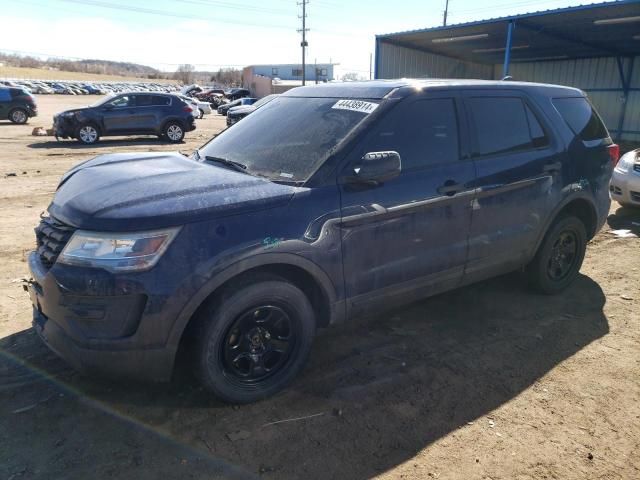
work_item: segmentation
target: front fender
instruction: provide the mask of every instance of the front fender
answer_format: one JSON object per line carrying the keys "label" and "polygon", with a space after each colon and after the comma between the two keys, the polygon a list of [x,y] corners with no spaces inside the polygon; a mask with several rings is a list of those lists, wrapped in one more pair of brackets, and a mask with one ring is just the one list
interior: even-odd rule
{"label": "front fender", "polygon": [[303,269],[315,279],[323,290],[329,301],[331,312],[330,323],[340,321],[344,315],[344,309],[338,307],[335,288],[328,275],[319,266],[307,259],[298,255],[290,253],[264,253],[240,260],[225,267],[213,276],[195,293],[176,319],[169,336],[167,346],[176,351],[188,322],[196,311],[208,297],[227,281],[243,273],[255,268],[273,265],[288,265]]}

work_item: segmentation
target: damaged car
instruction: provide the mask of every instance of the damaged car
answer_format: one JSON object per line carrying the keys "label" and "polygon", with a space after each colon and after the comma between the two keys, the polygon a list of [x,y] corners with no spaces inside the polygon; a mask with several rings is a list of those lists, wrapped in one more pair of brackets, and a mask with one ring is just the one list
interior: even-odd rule
{"label": "damaged car", "polygon": [[509,272],[523,271],[533,289],[544,294],[558,294],[578,278],[587,243],[604,224],[610,209],[609,182],[619,151],[584,92],[574,88],[521,82],[404,80],[320,84],[288,90],[204,145],[189,158],[174,152],[102,154],[72,168],[62,177],[47,212],[36,229],[37,249],[27,257],[32,278],[27,287],[33,307],[33,328],[48,346],[80,371],[158,381],[170,380],[178,351],[184,352],[202,386],[229,403],[251,403],[279,392],[303,371],[317,330],[356,316],[374,313]]}
{"label": "damaged car", "polygon": [[199,116],[199,111],[175,95],[170,94],[134,92],[108,96],[87,107],[65,111],[55,115],[53,127],[56,138],[74,138],[86,145],[97,143],[102,136],[143,135],[154,135],[173,143],[178,143],[182,141],[186,133],[195,129],[195,116]]}

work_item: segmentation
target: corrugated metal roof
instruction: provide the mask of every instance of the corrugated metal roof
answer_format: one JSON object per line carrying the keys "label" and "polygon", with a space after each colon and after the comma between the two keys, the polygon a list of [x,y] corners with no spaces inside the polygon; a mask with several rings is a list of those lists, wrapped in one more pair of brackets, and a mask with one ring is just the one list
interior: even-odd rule
{"label": "corrugated metal roof", "polygon": [[[381,35],[376,36],[377,42],[405,47],[458,59],[488,64],[500,63],[504,54],[507,26],[510,22],[514,22],[515,28],[512,46],[512,62],[528,61],[611,56],[625,56],[640,55],[640,40],[636,38],[640,33],[640,0],[617,0],[619,1],[583,5],[443,26]],[[622,18],[634,19],[621,22],[614,20]]]}

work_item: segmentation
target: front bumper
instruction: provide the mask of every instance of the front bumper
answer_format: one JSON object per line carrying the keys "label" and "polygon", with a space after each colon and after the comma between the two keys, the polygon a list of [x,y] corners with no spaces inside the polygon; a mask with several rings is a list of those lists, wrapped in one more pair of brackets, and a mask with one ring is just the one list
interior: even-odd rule
{"label": "front bumper", "polygon": [[[33,328],[48,347],[79,371],[115,377],[122,377],[166,382],[171,376],[176,350],[155,340],[140,327],[147,304],[147,296],[141,293],[115,295],[105,286],[115,279],[108,272],[55,265],[49,271],[42,265],[37,254],[33,251],[29,257],[29,265],[33,279],[26,287],[33,306]],[[93,292],[84,291],[73,283],[97,286],[97,290]]]}
{"label": "front bumper", "polygon": [[640,207],[640,172],[631,169],[626,173],[621,173],[614,170],[611,180],[609,189],[612,199],[620,203],[637,206]]}

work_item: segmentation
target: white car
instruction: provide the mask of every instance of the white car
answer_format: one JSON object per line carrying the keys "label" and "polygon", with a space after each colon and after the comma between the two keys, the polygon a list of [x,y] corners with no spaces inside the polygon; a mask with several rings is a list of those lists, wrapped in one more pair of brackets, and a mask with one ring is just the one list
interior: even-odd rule
{"label": "white car", "polygon": [[210,103],[201,101],[195,98],[189,97],[182,95],[177,95],[180,99],[188,103],[194,110],[194,117],[202,119],[205,114],[212,114],[213,110]]}
{"label": "white car", "polygon": [[640,208],[640,148],[623,154],[613,172],[610,184],[610,190],[611,198],[626,207],[635,207]]}

